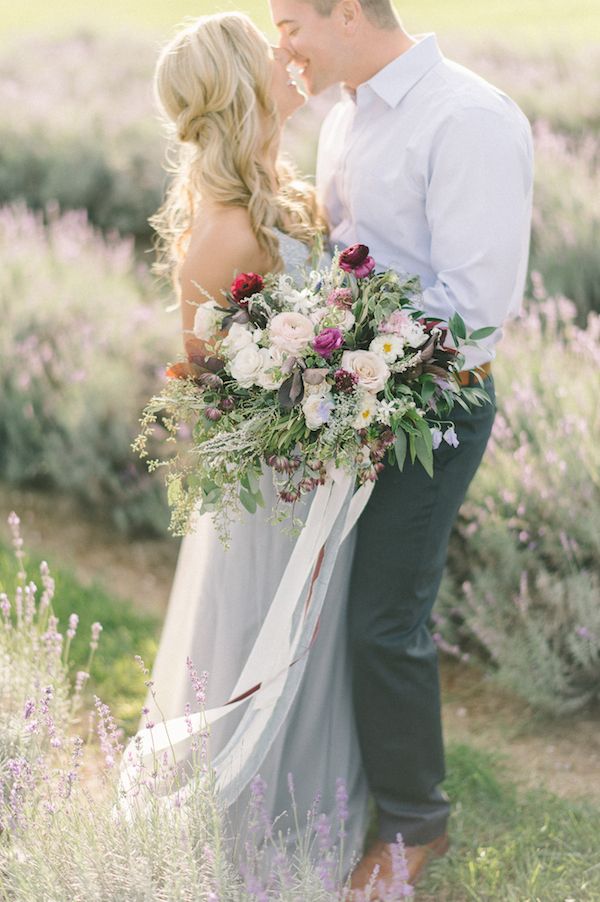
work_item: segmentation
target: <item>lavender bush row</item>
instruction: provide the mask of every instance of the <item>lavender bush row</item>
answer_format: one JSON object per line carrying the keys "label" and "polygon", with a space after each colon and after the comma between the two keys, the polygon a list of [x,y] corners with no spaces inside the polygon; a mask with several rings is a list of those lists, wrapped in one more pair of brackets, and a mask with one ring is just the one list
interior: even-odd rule
{"label": "lavender bush row", "polygon": [[[57,42],[31,39],[20,42],[0,57],[0,204],[19,199],[40,210],[54,200],[64,209],[87,209],[90,221],[104,229],[116,229],[147,242],[151,236],[147,218],[158,207],[167,181],[162,166],[166,148],[151,96],[151,75],[157,47],[129,36],[109,38],[86,34]],[[550,48],[545,54],[519,51],[499,43],[482,46],[441,41],[446,54],[476,70],[516,98],[536,127],[537,177],[532,266],[545,274],[552,290],[572,296],[584,316],[588,309],[600,309],[600,264],[597,249],[600,230],[599,189],[600,53],[597,48],[582,49],[575,59],[570,51]],[[289,124],[283,145],[304,171],[314,170],[317,132],[320,122],[337,95],[335,90],[313,99]]]}
{"label": "lavender bush row", "polygon": [[[46,564],[41,567],[43,593],[39,599],[23,567],[24,553],[18,516],[8,517],[18,568],[14,597],[0,593],[0,887],[2,899],[32,902],[71,898],[102,902],[127,900],[227,902],[332,902],[346,897],[347,881],[340,871],[341,847],[347,815],[347,792],[338,780],[336,818],[332,821],[319,812],[316,798],[294,853],[290,854],[286,836],[268,818],[264,802],[266,786],[258,774],[252,784],[247,816],[237,837],[232,835],[216,797],[208,753],[207,730],[193,739],[190,773],[193,792],[179,795],[181,773],[167,754],[148,764],[133,754],[134,784],[125,796],[117,787],[122,752],[122,733],[107,706],[96,696],[91,716],[97,745],[75,733],[74,727],[85,720],[82,716],[82,690],[90,671],[77,673],[73,687],[68,674],[68,650],[77,628],[77,615],[72,613],[64,636],[52,611],[54,584]],[[412,896],[401,837],[394,847],[394,881],[380,898],[392,902]],[[204,704],[207,674],[199,676],[189,660],[190,674],[199,706]],[[89,665],[97,647],[101,625],[93,624]],[[298,819],[291,774],[289,778],[293,816]],[[146,686],[153,693],[153,683],[146,678]]]}
{"label": "lavender bush row", "polygon": [[140,411],[163,373],[161,365],[178,351],[178,314],[168,315],[145,266],[137,264],[131,240],[103,238],[88,225],[84,212],[53,215],[47,225],[23,207],[0,208],[0,429],[0,476],[9,482],[54,487],[76,495],[95,512],[109,513],[118,527],[157,533],[166,532],[168,517],[161,478],[152,478],[131,453],[130,444],[137,433]]}
{"label": "lavender bush row", "polygon": [[585,329],[576,325],[575,306],[563,297],[547,297],[540,275],[534,274],[535,298],[524,317],[512,325],[501,347],[495,370],[499,402],[499,411],[486,457],[462,510],[451,548],[450,564],[435,617],[439,646],[459,657],[474,650],[487,660],[501,681],[526,698],[536,709],[559,716],[597,703],[600,699],[600,479],[598,380],[600,368],[600,315],[590,314]]}

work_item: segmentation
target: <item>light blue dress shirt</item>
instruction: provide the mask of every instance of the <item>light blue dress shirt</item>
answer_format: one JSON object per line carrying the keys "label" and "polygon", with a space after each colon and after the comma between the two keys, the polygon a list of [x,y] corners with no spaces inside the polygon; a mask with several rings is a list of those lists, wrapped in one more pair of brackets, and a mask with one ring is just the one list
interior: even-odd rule
{"label": "light blue dress shirt", "polygon": [[[471,330],[502,323],[520,312],[528,262],[532,204],[533,152],[530,126],[525,116],[509,97],[471,71],[442,57],[435,35],[418,36],[418,42],[353,92],[344,90],[342,99],[329,113],[321,130],[317,168],[317,189],[330,219],[332,244],[340,247],[359,242],[367,245],[378,266],[421,276],[426,314],[446,320],[457,310]],[[467,348],[465,368],[471,368],[492,359],[501,330],[483,341],[480,349]]]}

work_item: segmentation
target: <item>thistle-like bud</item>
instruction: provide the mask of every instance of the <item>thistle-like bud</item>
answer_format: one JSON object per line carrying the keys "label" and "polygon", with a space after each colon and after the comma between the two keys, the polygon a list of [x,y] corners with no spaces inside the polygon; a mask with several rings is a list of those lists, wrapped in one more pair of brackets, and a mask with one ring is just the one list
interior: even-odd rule
{"label": "thistle-like bud", "polygon": [[267,458],[267,464],[278,472],[287,472],[287,464],[288,462],[286,457],[281,456],[273,454]]}
{"label": "thistle-like bud", "polygon": [[219,405],[221,409],[226,412],[229,412],[235,408],[235,400],[231,397],[226,397],[221,400]]}
{"label": "thistle-like bud", "polygon": [[213,406],[205,408],[204,413],[205,417],[210,421],[215,422],[219,421],[222,416],[222,412]]}
{"label": "thistle-like bud", "polygon": [[214,390],[218,390],[222,387],[223,383],[222,379],[214,373],[203,373],[198,379],[199,383],[205,387]]}
{"label": "thistle-like bud", "polygon": [[299,499],[300,494],[296,489],[295,491],[281,490],[279,494],[280,499],[288,503],[293,503]]}

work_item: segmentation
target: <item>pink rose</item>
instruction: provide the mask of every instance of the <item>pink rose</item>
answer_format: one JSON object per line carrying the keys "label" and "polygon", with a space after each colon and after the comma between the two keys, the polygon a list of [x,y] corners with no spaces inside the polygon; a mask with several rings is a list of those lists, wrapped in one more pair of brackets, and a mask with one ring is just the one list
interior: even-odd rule
{"label": "pink rose", "polygon": [[339,262],[340,268],[347,272],[353,273],[357,279],[365,277],[371,273],[375,266],[375,261],[369,254],[369,250],[368,246],[361,244],[356,244],[348,247],[340,253]]}
{"label": "pink rose", "polygon": [[338,350],[342,345],[344,340],[341,332],[338,328],[330,327],[322,330],[312,342],[313,349],[322,357],[326,359],[330,357],[334,351]]}

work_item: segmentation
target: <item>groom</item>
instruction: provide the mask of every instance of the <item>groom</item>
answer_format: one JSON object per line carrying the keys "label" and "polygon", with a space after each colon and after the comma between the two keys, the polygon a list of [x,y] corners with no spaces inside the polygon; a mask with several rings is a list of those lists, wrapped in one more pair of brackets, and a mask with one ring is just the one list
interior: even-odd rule
{"label": "groom", "polygon": [[[442,57],[434,34],[414,37],[405,32],[388,0],[270,0],[273,19],[280,33],[280,46],[289,52],[311,95],[340,82],[343,97],[330,112],[321,130],[316,183],[330,220],[332,245],[340,247],[359,242],[367,245],[379,266],[421,276],[426,314],[446,320],[457,310],[471,330],[501,323],[519,312],[527,268],[532,196],[532,147],[529,123],[510,98],[470,71]],[[390,845],[401,832],[406,845],[410,880],[414,881],[430,857],[446,852],[449,800],[439,786],[445,775],[437,654],[427,624],[442,576],[451,527],[485,450],[495,412],[491,363],[498,332],[475,350],[469,347],[461,382],[471,384],[477,370],[493,402],[468,413],[458,407],[454,418],[459,445],[452,448],[452,432],[434,453],[435,475],[431,480],[419,465],[384,469],[359,523],[350,594],[349,624],[355,712],[364,766],[377,809],[379,838],[353,872],[352,887],[363,888],[377,864],[385,881],[391,878]]]}

